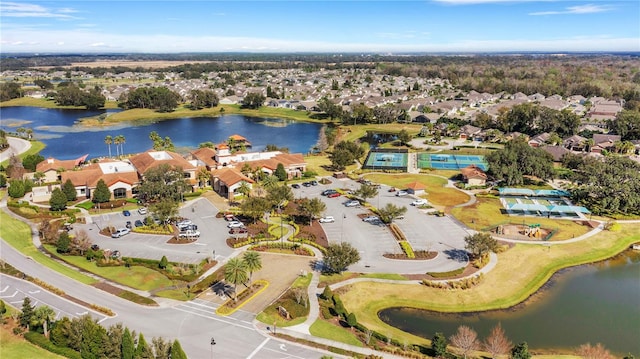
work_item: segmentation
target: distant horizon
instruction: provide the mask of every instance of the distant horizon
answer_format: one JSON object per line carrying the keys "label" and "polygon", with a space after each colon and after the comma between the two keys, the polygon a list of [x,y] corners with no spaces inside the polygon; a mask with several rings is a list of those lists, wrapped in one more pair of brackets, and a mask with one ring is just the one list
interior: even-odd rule
{"label": "distant horizon", "polygon": [[542,52],[547,53],[592,52],[640,52],[640,2],[620,0],[433,0],[410,1],[340,0],[243,1],[213,0],[183,1],[169,0],[152,2],[144,0],[120,1],[93,0],[89,1],[69,0],[54,1],[32,0],[28,1],[4,1],[0,3],[0,53],[163,53],[373,53],[377,54],[440,53],[453,54]]}

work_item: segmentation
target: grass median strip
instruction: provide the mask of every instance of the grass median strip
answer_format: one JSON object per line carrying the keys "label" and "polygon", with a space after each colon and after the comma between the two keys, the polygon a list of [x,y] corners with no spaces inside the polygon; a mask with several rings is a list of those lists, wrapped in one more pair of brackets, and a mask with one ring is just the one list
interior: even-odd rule
{"label": "grass median strip", "polygon": [[0,236],[15,249],[24,255],[31,258],[35,261],[59,273],[77,281],[90,285],[96,283],[96,280],[79,272],[76,270],[56,261],[39,251],[33,244],[31,237],[31,230],[28,225],[10,216],[4,212],[0,210],[0,223],[3,223],[0,227]]}
{"label": "grass median strip", "polygon": [[347,329],[342,328],[332,324],[324,320],[318,319],[313,323],[309,329],[310,333],[314,336],[332,340],[359,347],[363,347],[362,343],[356,336],[353,332]]}

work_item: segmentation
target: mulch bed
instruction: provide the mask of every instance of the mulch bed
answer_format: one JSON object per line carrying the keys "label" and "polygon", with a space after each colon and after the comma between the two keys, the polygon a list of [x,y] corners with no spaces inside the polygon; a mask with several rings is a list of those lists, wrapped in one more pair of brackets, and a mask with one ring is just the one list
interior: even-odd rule
{"label": "mulch bed", "polygon": [[431,280],[448,280],[462,278],[470,275],[477,272],[479,269],[472,265],[473,264],[468,264],[465,269],[462,273],[455,276],[450,277],[446,278],[435,278],[429,275],[425,274],[403,274],[403,276],[411,280],[420,280],[424,279]]}
{"label": "mulch bed", "polygon": [[428,251],[415,251],[414,254],[415,254],[415,258],[408,258],[406,254],[404,253],[386,253],[383,255],[385,258],[402,260],[429,260],[434,258],[437,256],[438,252],[432,251],[426,252]]}
{"label": "mulch bed", "polygon": [[124,292],[124,290],[118,287],[117,287],[105,282],[99,282],[92,285],[93,286],[99,289],[114,295],[118,296]]}

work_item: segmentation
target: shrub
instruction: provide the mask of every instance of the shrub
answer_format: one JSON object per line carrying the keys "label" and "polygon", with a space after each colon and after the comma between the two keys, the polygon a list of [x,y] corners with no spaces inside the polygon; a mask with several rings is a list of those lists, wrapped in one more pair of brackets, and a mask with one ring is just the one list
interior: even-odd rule
{"label": "shrub", "polygon": [[400,241],[399,243],[402,249],[408,258],[413,259],[415,258],[415,254],[409,242],[405,241]]}
{"label": "shrub", "polygon": [[327,284],[324,289],[322,295],[322,299],[329,300],[333,300],[333,293],[330,287]]}
{"label": "shrub", "polygon": [[320,307],[320,312],[324,320],[325,319],[331,319],[333,316],[329,307],[321,304]]}
{"label": "shrub", "polygon": [[67,358],[74,359],[82,359],[80,353],[70,348],[59,347],[54,344],[42,334],[35,332],[28,332],[24,334],[24,338],[31,343],[53,353],[60,355]]}

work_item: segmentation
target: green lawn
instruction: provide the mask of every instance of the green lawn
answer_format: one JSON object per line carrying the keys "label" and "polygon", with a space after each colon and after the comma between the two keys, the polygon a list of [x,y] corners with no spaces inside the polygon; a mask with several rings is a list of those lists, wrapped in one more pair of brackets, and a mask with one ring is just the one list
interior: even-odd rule
{"label": "green lawn", "polygon": [[364,177],[374,182],[386,184],[400,189],[405,188],[408,183],[417,182],[425,184],[427,193],[426,197],[433,205],[448,207],[464,203],[470,199],[468,195],[454,188],[444,187],[447,183],[446,179],[436,176],[424,174],[409,174],[404,173],[400,174],[369,174]]}
{"label": "green lawn", "polygon": [[360,347],[364,346],[356,336],[351,329],[346,329],[332,324],[326,321],[318,319],[313,323],[309,329],[310,333],[314,336],[328,339]]}
{"label": "green lawn", "polygon": [[27,358],[50,359],[60,359],[64,357],[55,354],[30,343],[21,337],[15,336],[11,333],[4,326],[0,326],[0,358],[5,359],[22,359]]}
{"label": "green lawn", "polygon": [[[43,142],[37,141],[31,141],[31,147],[26,151],[18,156],[21,160],[22,159],[28,155],[36,154],[43,150],[46,146]],[[9,164],[9,160],[6,160],[1,163],[0,164],[1,165],[5,167]]]}
{"label": "green lawn", "polygon": [[573,266],[602,260],[613,256],[628,248],[633,243],[640,242],[640,224],[623,224],[620,232],[603,232],[583,241],[546,248],[538,245],[526,245],[520,244],[498,255],[498,265],[476,286],[466,290],[441,290],[418,285],[388,284],[371,282],[354,284],[348,287],[341,297],[347,310],[356,314],[358,321],[370,329],[389,334],[400,341],[407,340],[412,343],[427,343],[426,339],[414,336],[386,324],[379,319],[377,313],[384,308],[397,307],[410,307],[445,312],[478,311],[507,308],[522,302],[541,287],[558,270]]}
{"label": "green lawn", "polygon": [[0,210],[0,235],[4,240],[21,253],[46,266],[51,269],[77,281],[87,284],[93,284],[98,281],[89,277],[52,259],[45,255],[36,248],[31,240],[31,231],[28,225],[20,221],[15,219],[4,212]]}
{"label": "green lawn", "polygon": [[[173,285],[173,282],[159,272],[142,266],[131,266],[129,269],[123,266],[109,267],[98,267],[95,262],[87,261],[84,257],[76,256],[62,256],[63,260],[75,266],[91,273],[93,273],[117,283],[127,286],[134,289],[148,291]],[[46,247],[54,253],[55,249],[53,246]]]}

